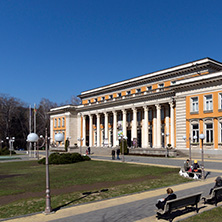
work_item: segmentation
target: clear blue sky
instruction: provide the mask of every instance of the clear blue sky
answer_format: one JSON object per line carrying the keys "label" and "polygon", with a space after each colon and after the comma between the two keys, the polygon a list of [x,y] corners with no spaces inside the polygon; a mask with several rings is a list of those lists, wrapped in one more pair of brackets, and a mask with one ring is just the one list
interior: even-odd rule
{"label": "clear blue sky", "polygon": [[7,0],[0,0],[0,69],[1,81],[0,92],[20,99],[29,104],[39,103],[42,97],[58,103],[64,102],[74,95],[78,95],[83,91],[144,74],[206,57],[222,61],[222,0],[111,0]]}

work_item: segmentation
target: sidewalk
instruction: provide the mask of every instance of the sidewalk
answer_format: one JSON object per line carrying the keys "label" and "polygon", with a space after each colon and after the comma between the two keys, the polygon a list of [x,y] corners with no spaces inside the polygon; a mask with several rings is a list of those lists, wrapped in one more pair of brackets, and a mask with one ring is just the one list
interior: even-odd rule
{"label": "sidewalk", "polygon": [[[8,220],[6,221],[19,222],[33,222],[58,221],[68,221],[64,219],[71,217],[84,214],[95,211],[103,209],[104,210],[110,208],[114,206],[120,206],[129,203],[136,203],[137,201],[146,200],[148,204],[150,198],[157,197],[161,195],[165,195],[166,188],[161,188],[154,190],[148,191],[126,196],[114,198],[106,200],[85,204],[64,208],[52,214],[46,215],[39,213],[32,215],[22,217]],[[214,181],[215,178],[210,178],[203,181],[194,181],[184,184],[172,186],[172,189],[177,193],[184,190],[191,190],[202,186],[211,185]],[[164,220],[157,220],[155,216],[155,212],[153,210],[152,216],[146,217],[135,221],[139,222],[152,221],[166,221]],[[191,213],[183,215],[174,219],[175,222],[185,217],[191,216],[196,214],[195,212],[191,212]],[[213,207],[210,205],[206,205],[206,207],[201,209],[200,213]],[[153,205],[156,203],[152,202],[151,204]],[[203,204],[199,204],[200,208]],[[95,220],[90,220],[93,221]]]}

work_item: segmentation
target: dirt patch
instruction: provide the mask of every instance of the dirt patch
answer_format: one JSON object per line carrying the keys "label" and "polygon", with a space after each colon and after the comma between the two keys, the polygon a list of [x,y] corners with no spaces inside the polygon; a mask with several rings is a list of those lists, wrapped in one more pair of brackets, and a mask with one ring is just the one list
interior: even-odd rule
{"label": "dirt patch", "polygon": [[[128,179],[129,180],[112,181],[108,181],[91,184],[74,185],[74,186],[67,187],[55,189],[51,189],[51,195],[57,195],[75,192],[82,192],[99,190],[101,189],[108,188],[120,185],[136,183],[141,182],[152,179],[156,179],[159,177],[155,176],[152,176],[148,175],[143,177]],[[41,191],[43,192],[29,192],[5,196],[0,197],[0,201],[1,205],[5,205],[18,200],[22,199],[40,197],[44,197],[45,195],[45,191]],[[6,175],[9,176],[13,176],[11,175]],[[17,174],[18,175],[13,175],[15,176],[19,175]]]}
{"label": "dirt patch", "polygon": [[1,175],[0,173],[0,181],[2,179],[11,178],[12,177],[23,176],[23,174],[19,174],[5,175]]}

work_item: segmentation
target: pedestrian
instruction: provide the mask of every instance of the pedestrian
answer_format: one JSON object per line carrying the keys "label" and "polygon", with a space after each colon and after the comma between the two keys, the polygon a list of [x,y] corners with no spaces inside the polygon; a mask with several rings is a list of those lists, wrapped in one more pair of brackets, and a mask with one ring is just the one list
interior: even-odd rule
{"label": "pedestrian", "polygon": [[221,187],[222,185],[222,179],[219,175],[215,180],[215,184],[213,188],[210,189],[209,196],[211,194],[214,188]]}
{"label": "pedestrian", "polygon": [[112,156],[112,160],[115,160],[115,150],[116,149],[112,148],[112,153],[111,151]]}
{"label": "pedestrian", "polygon": [[176,194],[174,194],[173,190],[170,188],[169,187],[166,191],[168,195],[167,197],[163,199],[159,199],[157,204],[156,205],[157,208],[160,209],[164,210],[164,207],[166,203],[168,200],[172,200],[177,198]]}
{"label": "pedestrian", "polygon": [[119,159],[120,152],[120,148],[117,148],[117,158],[119,161],[120,157]]}
{"label": "pedestrian", "polygon": [[90,155],[91,149],[92,148],[88,147],[88,155]]}

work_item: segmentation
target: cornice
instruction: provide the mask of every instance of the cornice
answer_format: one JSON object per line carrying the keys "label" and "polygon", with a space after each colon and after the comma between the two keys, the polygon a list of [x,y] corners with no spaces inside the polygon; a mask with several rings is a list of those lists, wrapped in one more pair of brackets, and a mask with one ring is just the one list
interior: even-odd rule
{"label": "cornice", "polygon": [[125,90],[128,88],[139,86],[155,82],[180,76],[188,74],[194,72],[199,72],[205,68],[210,68],[216,71],[221,70],[222,70],[222,64],[216,61],[209,58],[204,58],[206,59],[199,60],[170,68],[151,73],[130,79],[107,85],[86,91],[83,92],[78,96],[82,99],[100,95],[110,93],[116,91]]}

